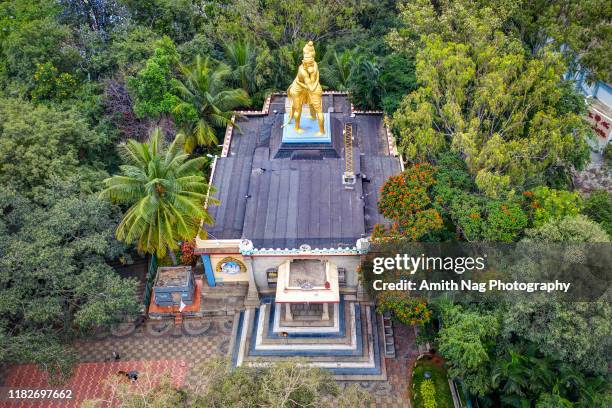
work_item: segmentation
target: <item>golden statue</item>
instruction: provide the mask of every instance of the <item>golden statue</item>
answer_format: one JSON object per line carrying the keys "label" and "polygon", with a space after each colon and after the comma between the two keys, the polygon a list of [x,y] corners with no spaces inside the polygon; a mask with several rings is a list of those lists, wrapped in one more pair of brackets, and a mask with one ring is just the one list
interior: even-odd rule
{"label": "golden statue", "polygon": [[282,127],[289,125],[291,120],[295,118],[295,130],[300,133],[305,132],[300,127],[300,120],[303,104],[309,104],[311,119],[318,119],[319,131],[316,135],[320,136],[325,133],[324,124],[324,118],[322,102],[322,89],[319,80],[319,73],[318,66],[315,60],[315,51],[312,40],[303,47],[303,57],[302,64],[298,67],[298,71],[296,77],[288,89],[287,94],[291,104],[288,121]]}

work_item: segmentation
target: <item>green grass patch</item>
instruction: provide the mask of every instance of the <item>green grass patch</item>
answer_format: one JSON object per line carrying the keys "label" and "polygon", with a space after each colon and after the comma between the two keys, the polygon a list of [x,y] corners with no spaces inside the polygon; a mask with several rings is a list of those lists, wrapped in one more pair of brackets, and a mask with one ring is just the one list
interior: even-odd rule
{"label": "green grass patch", "polygon": [[413,380],[413,384],[411,392],[412,398],[413,408],[424,408],[424,402],[423,402],[420,390],[421,384],[425,378],[423,374],[427,371],[431,373],[431,380],[432,380],[436,390],[435,394],[436,408],[454,408],[452,397],[447,378],[446,369],[436,364],[430,360],[422,359],[417,361],[414,370],[412,380]]}

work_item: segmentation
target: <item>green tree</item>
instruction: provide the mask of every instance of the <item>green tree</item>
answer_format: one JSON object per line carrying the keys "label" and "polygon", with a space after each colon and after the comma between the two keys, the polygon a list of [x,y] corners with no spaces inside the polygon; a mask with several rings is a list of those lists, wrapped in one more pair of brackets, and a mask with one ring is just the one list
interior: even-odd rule
{"label": "green tree", "polygon": [[607,333],[612,329],[610,321],[612,314],[612,308],[605,302],[564,302],[549,296],[531,297],[527,299],[519,299],[504,313],[503,322],[503,336],[509,338],[516,336],[535,345],[540,352],[544,355],[571,365],[576,369],[591,373],[601,374],[605,372],[608,358],[605,351],[612,345]]}
{"label": "green tree", "polygon": [[583,213],[593,220],[600,224],[607,233],[609,237],[612,237],[612,194],[605,190],[596,190],[590,194],[590,196],[585,200],[584,205]]}
{"label": "green tree", "polygon": [[404,96],[417,88],[417,83],[415,73],[415,64],[413,59],[403,54],[393,53],[386,56],[382,61],[382,71],[380,77],[381,88],[383,89],[383,95],[381,105],[386,114],[392,114],[399,106]]}
{"label": "green tree", "polygon": [[134,76],[144,67],[148,59],[151,58],[156,48],[156,43],[160,38],[149,28],[140,26],[136,26],[132,29],[124,32],[115,33],[113,40],[109,45],[110,54],[113,60],[113,64],[118,72],[127,76]]}
{"label": "green tree", "polygon": [[230,70],[224,63],[213,66],[211,61],[198,56],[192,66],[181,66],[182,81],[175,81],[179,102],[175,105],[172,111],[181,133],[185,138],[185,150],[190,153],[196,146],[217,144],[218,140],[214,129],[225,128],[228,124],[233,124],[232,119],[236,107],[248,105],[250,101],[246,92],[242,89],[227,89],[225,79],[230,74]]}
{"label": "green tree", "polygon": [[231,75],[232,84],[242,88],[247,94],[252,95],[256,92],[258,87],[255,78],[254,68],[256,56],[256,49],[249,41],[239,40],[230,43],[230,42],[224,44],[224,50],[225,58],[231,70]]}
{"label": "green tree", "polygon": [[9,189],[0,186],[0,254],[11,254],[0,258],[0,363],[36,363],[50,371],[68,372],[74,359],[69,346],[70,340],[95,328],[108,325],[136,312],[139,305],[136,299],[137,282],[120,278],[105,261],[115,259],[124,253],[124,247],[114,239],[113,232],[119,221],[119,211],[92,195],[81,194],[73,187],[76,183],[59,183],[46,193],[47,205],[39,206]]}
{"label": "green tree", "polygon": [[[605,373],[607,364],[606,351],[612,346],[608,333],[612,330],[611,319],[612,308],[606,301],[588,302],[563,302],[550,295],[518,299],[505,313],[503,326],[506,337],[520,336],[536,345],[541,352],[548,356],[562,361],[588,373]],[[599,225],[583,215],[576,215],[551,220],[537,228],[526,230],[524,241],[529,243],[552,242],[575,243],[609,243],[610,239]]]}
{"label": "green tree", "polygon": [[439,332],[437,340],[440,354],[445,358],[449,367],[449,374],[453,377],[461,378],[463,383],[471,393],[482,396],[491,390],[490,365],[494,355],[495,340],[499,334],[500,328],[500,318],[494,313],[484,313],[472,310],[465,310],[459,305],[445,305],[441,313],[442,327]]}
{"label": "green tree", "polygon": [[542,186],[536,188],[531,191],[525,192],[524,195],[528,199],[534,227],[540,226],[551,220],[558,220],[567,216],[571,216],[579,214],[582,207],[582,200],[578,193],[561,190],[552,189]]}
{"label": "green tree", "polygon": [[76,81],[73,75],[66,73],[59,73],[57,69],[50,63],[37,64],[37,69],[33,77],[34,87],[29,93],[33,100],[57,100],[68,99],[74,93],[76,86]]}
{"label": "green tree", "polygon": [[[449,12],[443,7],[439,17],[432,7],[423,9],[413,19],[429,27],[426,32],[438,30],[443,34],[429,34],[415,39],[408,34],[401,38],[420,45],[416,58],[416,74],[420,87],[406,97],[394,115],[391,125],[400,142],[402,153],[411,161],[434,159],[442,152],[450,148],[462,154],[481,191],[493,198],[509,195],[526,184],[541,182],[542,175],[551,167],[568,173],[573,167],[580,168],[588,158],[587,137],[591,134],[583,118],[574,112],[562,112],[556,108],[562,93],[558,92],[565,66],[559,54],[544,50],[536,59],[527,54],[519,41],[501,32],[502,23],[490,8],[484,7],[473,12],[465,8],[459,13],[455,4]],[[449,20],[454,22],[446,27]]]}
{"label": "green tree", "polygon": [[173,87],[172,82],[174,66],[178,63],[178,53],[174,44],[169,37],[164,37],[157,41],[155,51],[153,56],[147,60],[145,67],[139,71],[135,77],[128,77],[127,82],[128,86],[134,98],[134,112],[140,117],[147,116],[154,119],[159,119],[162,115],[169,114],[178,101],[173,93]]}
{"label": "green tree", "polygon": [[458,237],[468,241],[512,242],[518,240],[528,223],[528,217],[516,200],[496,200],[481,195],[475,192],[475,184],[464,161],[456,155],[451,153],[444,153],[438,158],[434,177],[436,182],[433,188],[433,193],[435,206],[446,219],[450,220]]}
{"label": "green tree", "polygon": [[50,63],[61,72],[72,73],[82,60],[78,50],[72,43],[72,34],[69,27],[60,23],[56,18],[61,9],[56,3],[49,1],[34,1],[26,0],[17,2],[3,2],[0,6],[0,74],[2,74],[5,84],[12,94],[23,96],[32,87],[34,75],[37,69],[37,64]]}
{"label": "green tree", "polygon": [[611,33],[609,23],[612,16],[612,7],[608,2],[600,0],[567,0],[556,2],[550,2],[542,0],[530,1],[519,1],[512,9],[505,26],[517,34],[534,55],[546,46],[565,47],[568,59],[589,69],[591,78],[611,82],[612,78],[609,68],[612,64],[610,57],[611,51],[609,38]]}
{"label": "green tree", "polygon": [[264,39],[270,47],[277,48],[283,45],[301,43],[312,39],[315,43],[347,33],[356,25],[358,12],[363,8],[363,3],[354,0],[339,2],[331,2],[320,0],[298,3],[291,3],[281,0],[271,0],[264,4],[253,0],[239,0],[233,3],[234,12],[239,24],[248,30],[251,36]]}
{"label": "green tree", "polygon": [[353,104],[362,109],[380,109],[383,93],[384,91],[381,85],[381,68],[379,60],[375,55],[365,54],[360,54],[352,61],[350,74],[348,80],[348,90],[350,91]]}
{"label": "green tree", "polygon": [[123,0],[121,3],[125,4],[132,21],[144,27],[149,27],[160,36],[167,36],[177,43],[181,43],[193,37],[202,27],[208,20],[208,16],[216,12],[215,8],[222,8],[224,1],[213,1],[208,4],[197,4],[189,0],[151,0],[147,1],[131,0]]}
{"label": "green tree", "polygon": [[97,163],[98,153],[107,144],[100,135],[91,129],[83,118],[73,110],[62,111],[52,106],[37,105],[18,99],[0,99],[0,183],[11,188],[24,195],[37,201],[45,201],[46,191],[56,180],[63,180],[73,175],[78,175],[78,184],[85,190],[93,189],[105,172],[97,169],[101,166]]}
{"label": "green tree", "polygon": [[[120,166],[121,174],[103,180],[106,188],[99,194],[114,201],[131,205],[117,228],[116,238],[128,244],[136,243],[139,251],[156,254],[162,259],[170,251],[171,258],[179,247],[178,242],[192,240],[199,232],[204,233],[199,223],[212,224],[213,220],[203,204],[210,189],[202,170],[207,160],[202,157],[190,159],[182,150],[183,139],[178,135],[170,145],[165,146],[161,130],[155,129],[145,144],[130,140],[121,146],[121,154],[126,164]],[[209,203],[216,202],[210,198]]]}
{"label": "green tree", "polygon": [[510,34],[519,39],[531,55],[536,55],[546,48],[564,49],[567,61],[574,65],[579,64],[589,69],[591,78],[610,82],[610,29],[609,22],[612,15],[612,8],[609,3],[603,0],[567,0],[551,2],[544,0],[525,0],[517,1],[495,0],[467,0],[445,1],[418,0],[400,4],[402,25],[393,31],[389,39],[396,48],[415,50],[418,46],[419,35],[435,33],[442,34],[446,39],[464,42],[469,38],[485,37],[486,25],[472,23],[472,17],[494,23],[499,30]]}

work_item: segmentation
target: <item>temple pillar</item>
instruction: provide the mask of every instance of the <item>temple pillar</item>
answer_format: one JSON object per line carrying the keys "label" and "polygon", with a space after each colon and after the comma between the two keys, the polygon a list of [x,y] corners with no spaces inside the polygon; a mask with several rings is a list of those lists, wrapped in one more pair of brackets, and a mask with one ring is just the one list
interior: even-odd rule
{"label": "temple pillar", "polygon": [[257,287],[255,280],[253,262],[251,256],[244,256],[243,259],[247,267],[248,281],[248,289],[246,298],[244,303],[245,307],[256,307],[260,305],[259,293]]}
{"label": "temple pillar", "polygon": [[329,314],[329,304],[327,303],[323,303],[322,307],[323,311],[322,310],[322,315],[321,319],[324,321],[326,321],[330,319]]}
{"label": "temple pillar", "polygon": [[290,303],[286,303],[284,304],[285,308],[285,320],[288,321],[293,321],[293,318],[291,310],[291,305]]}

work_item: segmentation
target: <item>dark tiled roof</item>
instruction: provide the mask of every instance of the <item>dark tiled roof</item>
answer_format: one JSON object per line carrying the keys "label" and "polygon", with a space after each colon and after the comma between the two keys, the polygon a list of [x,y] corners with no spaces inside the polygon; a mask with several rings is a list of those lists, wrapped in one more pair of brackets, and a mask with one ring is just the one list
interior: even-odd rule
{"label": "dark tiled roof", "polygon": [[340,125],[332,126],[333,132],[342,132],[343,123],[353,123],[354,145],[354,172],[364,174],[365,180],[359,179],[353,190],[346,190],[342,184],[342,175],[345,169],[343,144],[333,143],[339,158],[324,157],[317,160],[303,160],[310,155],[293,155],[303,159],[274,158],[280,143],[283,103],[282,97],[273,98],[271,109],[279,111],[263,117],[248,117],[239,122],[242,133],[234,131],[229,156],[218,159],[213,182],[218,191],[213,195],[222,202],[210,210],[216,224],[209,228],[210,239],[225,239],[248,238],[259,248],[295,248],[308,243],[312,248],[353,246],[357,239],[370,233],[375,223],[385,222],[376,209],[377,195],[385,178],[400,171],[398,159],[389,155],[381,115],[361,115],[351,118],[348,112],[349,105],[346,96],[325,96],[324,106],[335,106],[331,118]]}

